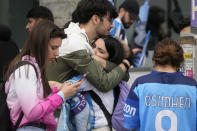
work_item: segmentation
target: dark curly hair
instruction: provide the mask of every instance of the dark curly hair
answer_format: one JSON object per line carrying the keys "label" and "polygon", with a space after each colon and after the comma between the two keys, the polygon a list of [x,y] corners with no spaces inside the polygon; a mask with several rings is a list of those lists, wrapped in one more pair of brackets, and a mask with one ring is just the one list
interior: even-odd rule
{"label": "dark curly hair", "polygon": [[73,11],[72,16],[72,21],[75,22],[79,22],[81,24],[85,24],[90,20],[93,15],[97,15],[101,17],[105,16],[105,14],[106,16],[108,12],[111,19],[113,19],[117,17],[118,15],[116,11],[114,6],[107,0],[81,0],[78,4],[75,10]]}

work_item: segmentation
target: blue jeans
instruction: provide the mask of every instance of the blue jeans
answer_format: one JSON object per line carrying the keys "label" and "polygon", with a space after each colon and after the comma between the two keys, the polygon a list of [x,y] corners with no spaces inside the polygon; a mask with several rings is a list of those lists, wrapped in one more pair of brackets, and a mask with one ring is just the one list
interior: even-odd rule
{"label": "blue jeans", "polygon": [[47,131],[47,130],[40,128],[32,126],[23,126],[19,128],[15,131]]}

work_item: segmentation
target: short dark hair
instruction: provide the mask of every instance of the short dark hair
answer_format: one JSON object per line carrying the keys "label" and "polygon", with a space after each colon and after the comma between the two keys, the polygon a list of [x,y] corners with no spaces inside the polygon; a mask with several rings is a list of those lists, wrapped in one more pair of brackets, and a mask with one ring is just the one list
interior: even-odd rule
{"label": "short dark hair", "polygon": [[151,6],[149,9],[148,20],[147,25],[148,29],[153,28],[149,26],[153,26],[157,28],[158,28],[159,31],[160,26],[164,21],[165,23],[165,10],[158,6]]}
{"label": "short dark hair", "polygon": [[101,17],[105,16],[109,11],[110,18],[112,19],[117,17],[118,15],[116,11],[114,6],[107,0],[81,0],[78,4],[76,8],[73,12],[72,14],[72,18],[73,22],[79,22],[81,24],[85,24],[90,20],[92,16],[96,14],[97,15]]}
{"label": "short dark hair", "polygon": [[135,20],[138,18],[139,10],[139,5],[137,1],[135,0],[125,0],[119,7],[119,11],[122,7],[125,11],[129,12],[131,18]]}
{"label": "short dark hair", "polygon": [[190,17],[185,17],[184,19],[180,20],[179,25],[180,32],[183,28],[184,28],[188,26],[190,26]]}
{"label": "short dark hair", "polygon": [[182,47],[181,47],[179,42],[175,40],[168,38],[167,38],[163,40],[158,43],[155,48],[153,57],[152,59],[155,63],[155,65],[159,65],[161,66],[170,64],[168,65],[171,65],[173,67],[180,68],[180,67],[184,60],[183,51]]}
{"label": "short dark hair", "polygon": [[53,22],[54,22],[53,14],[52,14],[51,10],[46,7],[42,6],[36,6],[34,7],[28,11],[27,16],[26,14],[26,18],[41,18],[49,20]]}

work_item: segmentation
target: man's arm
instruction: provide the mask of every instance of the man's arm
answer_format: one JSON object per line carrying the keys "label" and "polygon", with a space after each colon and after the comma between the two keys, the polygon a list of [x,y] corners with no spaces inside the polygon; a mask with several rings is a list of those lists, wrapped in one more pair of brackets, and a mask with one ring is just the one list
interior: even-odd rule
{"label": "man's arm", "polygon": [[[85,74],[83,73],[89,72],[89,74],[87,76],[88,81],[92,83],[99,91],[106,92],[110,90],[116,86],[118,84],[119,84],[125,74],[126,70],[125,66],[122,64],[121,64],[108,73],[105,72],[103,68],[99,65],[97,61],[92,58],[87,52],[86,50],[80,50],[76,51],[58,58],[58,59],[62,61],[61,63],[64,63],[75,71],[76,71],[80,74]],[[61,75],[62,77],[63,72],[62,73],[58,75]]]}
{"label": "man's arm", "polygon": [[[109,72],[114,68],[118,66],[117,64],[111,62],[101,58],[95,55],[91,57],[93,58],[108,72]],[[123,80],[126,81],[128,81],[130,76],[129,77],[129,72],[127,71],[124,76]]]}

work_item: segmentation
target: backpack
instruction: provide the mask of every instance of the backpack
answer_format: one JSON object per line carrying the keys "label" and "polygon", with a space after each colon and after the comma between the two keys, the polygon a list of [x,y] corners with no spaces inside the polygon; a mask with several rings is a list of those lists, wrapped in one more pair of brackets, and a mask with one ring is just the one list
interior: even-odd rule
{"label": "backpack", "polygon": [[112,115],[112,127],[117,131],[128,131],[128,130],[124,128],[124,120],[123,109],[125,105],[126,100],[130,90],[130,88],[127,83],[122,81],[121,83],[120,81],[119,87],[120,91],[117,104],[116,105],[114,111]]}
{"label": "backpack", "polygon": [[[6,100],[7,98],[7,94],[5,92],[5,81],[1,81],[0,84],[0,131],[16,131],[16,130],[18,127],[24,115],[23,112],[21,112],[19,117],[15,125],[16,126],[13,126],[11,121],[10,118],[10,110],[8,108]],[[28,64],[33,66],[36,72],[36,73],[38,77],[38,74],[36,70],[36,68],[33,64],[28,61],[22,61],[18,63],[14,71],[11,72],[14,72],[18,67]]]}
{"label": "backpack", "polygon": [[123,123],[124,123],[123,109],[128,95],[130,89],[127,83],[123,81],[119,83],[119,85],[114,88],[115,92],[115,96],[114,103],[113,112],[111,115],[108,111],[105,106],[102,102],[101,98],[93,91],[87,91],[90,93],[91,97],[99,106],[103,112],[106,118],[111,131],[112,131],[112,127],[117,131],[127,131],[124,127]]}

